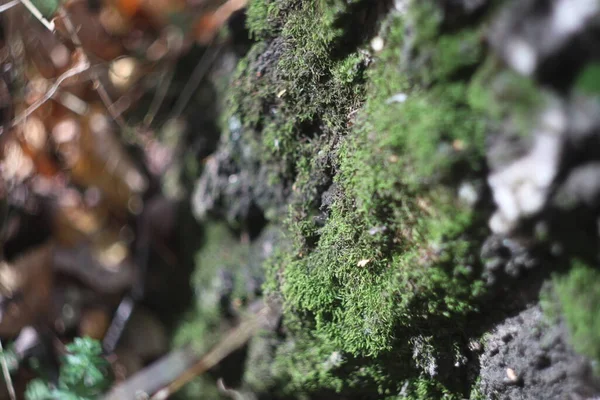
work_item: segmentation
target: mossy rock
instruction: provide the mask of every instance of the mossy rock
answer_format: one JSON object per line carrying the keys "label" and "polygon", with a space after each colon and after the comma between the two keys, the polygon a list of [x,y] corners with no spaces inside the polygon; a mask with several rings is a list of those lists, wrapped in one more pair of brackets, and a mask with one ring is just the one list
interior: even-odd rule
{"label": "mossy rock", "polygon": [[[471,393],[472,377],[467,375],[467,318],[478,311],[486,293],[479,251],[488,232],[486,211],[458,196],[459,185],[485,180],[485,136],[509,125],[517,134],[529,132],[532,112],[542,103],[533,81],[507,72],[484,47],[485,12],[465,19],[460,29],[448,22],[445,8],[433,1],[413,2],[402,12],[386,8],[387,2],[324,0],[319,1],[265,0],[250,2],[247,24],[257,42],[241,61],[232,80],[223,122],[224,132],[221,148],[227,150],[228,171],[247,171],[250,200],[262,210],[268,223],[284,225],[285,234],[266,263],[265,292],[283,298],[285,316],[279,338],[270,343],[268,357],[257,357],[256,374],[248,374],[246,383],[263,393],[270,392],[289,397],[341,395],[354,398],[463,398]],[[367,45],[379,25],[384,48],[374,53]],[[238,243],[231,243],[226,258],[249,251]]]}
{"label": "mossy rock", "polygon": [[[262,139],[266,162],[277,162],[280,179],[293,181],[287,224],[290,247],[270,259],[266,288],[282,295],[286,306],[285,321],[293,346],[280,348],[275,363],[290,375],[289,393],[297,391],[393,394],[407,382],[415,396],[453,391],[426,374],[425,362],[412,357],[411,339],[426,336],[435,349],[432,359],[460,346],[461,321],[476,308],[483,290],[477,253],[485,232],[479,212],[458,200],[456,193],[460,171],[471,171],[461,179],[478,179],[482,166],[485,130],[492,117],[468,102],[474,75],[484,58],[479,27],[475,26],[453,34],[442,32],[442,11],[428,2],[412,6],[407,15],[391,13],[381,34],[386,46],[363,73],[360,52],[351,52],[340,61],[331,61],[338,33],[321,33],[340,23],[314,19],[319,5],[261,9],[267,21],[278,15],[283,22],[259,33],[264,40],[249,55],[249,62],[241,66],[237,88],[253,88],[254,97],[245,89],[232,98],[233,108],[249,130]],[[259,56],[272,51],[277,59],[257,76]],[[344,12],[330,4],[331,15],[343,18]],[[264,114],[265,101],[277,111]],[[402,358],[400,364],[391,360],[392,353]],[[415,32],[415,37],[407,38],[407,32]],[[275,86],[281,96],[273,96]],[[268,39],[275,31],[277,39]]]}

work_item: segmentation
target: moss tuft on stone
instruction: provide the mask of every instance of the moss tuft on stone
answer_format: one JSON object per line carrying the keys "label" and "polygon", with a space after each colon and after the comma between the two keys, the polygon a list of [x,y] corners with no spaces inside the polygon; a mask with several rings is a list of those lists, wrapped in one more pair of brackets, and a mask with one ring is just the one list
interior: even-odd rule
{"label": "moss tuft on stone", "polygon": [[[434,1],[412,1],[405,12],[383,10],[377,18],[369,18],[370,0],[323,0],[319,1],[253,0],[248,11],[248,27],[257,41],[239,65],[230,87],[222,148],[227,148],[238,172],[251,171],[262,180],[249,182],[249,195],[270,223],[283,224],[287,233],[266,263],[265,291],[283,298],[283,338],[271,338],[263,343],[270,354],[246,379],[246,383],[262,392],[273,391],[288,396],[341,394],[395,399],[464,398],[471,390],[465,364],[469,352],[465,333],[467,317],[478,310],[485,291],[479,252],[487,231],[485,219],[475,204],[458,199],[459,185],[484,179],[484,138],[488,132],[523,114],[524,118],[541,102],[532,82],[508,73],[485,53],[482,22],[474,17],[461,29],[448,29],[443,9]],[[383,48],[375,54],[367,45],[372,37],[358,37],[348,27],[360,20],[380,22]],[[225,240],[228,255],[206,243],[199,264],[213,267],[221,257],[242,257],[247,248]],[[197,287],[209,293],[213,271],[198,272]],[[211,321],[211,311],[198,308]],[[280,207],[272,206],[277,197]]]}
{"label": "moss tuft on stone", "polygon": [[[461,319],[477,308],[477,300],[483,291],[477,254],[483,233],[473,229],[481,225],[477,212],[457,199],[457,171],[467,165],[475,176],[482,165],[483,142],[488,116],[468,103],[470,78],[483,60],[478,30],[446,34],[441,32],[439,10],[430,3],[414,3],[408,15],[393,15],[386,21],[387,29],[381,33],[385,46],[366,72],[366,102],[347,119],[345,135],[306,144],[296,162],[293,202],[289,210],[288,229],[292,248],[271,260],[270,289],[282,292],[286,306],[285,322],[293,338],[293,351],[281,351],[278,361],[291,372],[290,390],[326,388],[340,393],[368,387],[382,394],[398,392],[407,379],[418,383],[411,395],[417,398],[427,391],[434,393],[452,392],[442,382],[427,375],[427,368],[435,368],[437,353],[421,361],[412,357],[411,340],[426,335],[436,347],[461,346],[451,338],[459,336]],[[337,81],[351,80],[356,61],[349,57],[334,74]],[[324,189],[315,184],[315,176],[325,169],[333,177]],[[312,71],[322,71],[318,64],[303,66],[308,82],[316,78]],[[389,359],[392,353],[403,360],[401,367]],[[318,94],[318,89],[306,87],[308,91]],[[413,38],[408,32],[419,32]]]}
{"label": "moss tuft on stone", "polygon": [[575,260],[570,270],[563,276],[555,277],[554,284],[556,295],[560,305],[561,314],[566,322],[570,332],[572,344],[576,351],[600,363],[600,270]]}

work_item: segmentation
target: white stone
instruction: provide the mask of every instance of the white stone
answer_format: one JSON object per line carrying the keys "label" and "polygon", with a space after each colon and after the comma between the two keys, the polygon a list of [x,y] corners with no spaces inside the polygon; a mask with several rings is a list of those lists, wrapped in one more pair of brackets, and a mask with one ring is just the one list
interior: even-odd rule
{"label": "white stone", "polygon": [[380,52],[384,47],[384,41],[380,36],[376,36],[378,37],[373,38],[371,42],[371,48],[376,52]]}
{"label": "white stone", "polygon": [[510,65],[518,72],[527,76],[531,75],[535,70],[537,63],[537,56],[533,47],[523,40],[519,38],[515,38],[510,40],[507,46],[507,59]]}

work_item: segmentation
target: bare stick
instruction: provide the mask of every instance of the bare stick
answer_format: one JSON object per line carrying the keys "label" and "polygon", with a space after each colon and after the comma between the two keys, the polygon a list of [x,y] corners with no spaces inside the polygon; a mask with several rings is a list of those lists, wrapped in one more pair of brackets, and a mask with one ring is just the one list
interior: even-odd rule
{"label": "bare stick", "polygon": [[8,366],[6,360],[4,356],[4,351],[1,339],[0,342],[0,352],[3,354],[0,358],[2,369],[2,371],[7,388],[9,395],[11,400],[16,400],[16,395],[12,380]]}
{"label": "bare stick", "polygon": [[0,6],[0,13],[4,12],[15,6],[22,3],[21,2],[20,0],[13,0],[9,2]]}
{"label": "bare stick", "polygon": [[11,128],[25,121],[30,115],[47,101],[53,97],[64,81],[89,69],[90,67],[88,60],[84,60],[61,75],[42,97],[36,101],[11,122]]}
{"label": "bare stick", "polygon": [[[94,87],[110,115],[117,123],[121,129],[125,131],[128,129],[127,125],[121,115],[113,114],[111,106],[113,102],[105,88],[101,82],[98,74],[95,69],[90,69],[91,76]],[[63,19],[65,26],[74,45],[81,49],[84,59],[90,64],[89,56],[85,50],[74,26],[67,12],[61,7],[58,12],[60,17]]]}
{"label": "bare stick", "polygon": [[223,378],[219,378],[217,381],[217,386],[218,390],[226,396],[234,400],[244,400],[245,398],[244,396],[237,391],[226,387]]}
{"label": "bare stick", "polygon": [[53,99],[57,101],[65,107],[77,114],[81,116],[85,115],[89,108],[87,103],[77,96],[71,93],[64,91],[60,91],[54,95],[53,94]]}
{"label": "bare stick", "polygon": [[179,350],[175,350],[131,377],[126,381],[113,388],[110,393],[105,396],[102,400],[115,400],[135,398],[136,395],[153,395],[150,400],[163,400],[169,397],[192,379],[213,367],[230,354],[244,345],[254,334],[260,328],[269,325],[269,321],[274,314],[279,313],[278,309],[270,305],[264,305],[258,312],[254,313],[237,327],[232,329],[213,349],[200,358],[188,347]]}
{"label": "bare stick", "polygon": [[258,314],[243,322],[236,328],[228,334],[210,351],[175,380],[152,396],[149,400],[165,400],[184,386],[197,376],[209,370],[234,351],[241,347],[251,338],[267,316],[269,312],[268,305],[260,310]]}
{"label": "bare stick", "polygon": [[156,91],[149,109],[144,118],[143,121],[145,128],[148,128],[152,123],[161,106],[162,105],[173,78],[175,69],[174,65],[171,63],[169,63],[161,74],[157,89]]}
{"label": "bare stick", "polygon": [[31,14],[43,24],[50,32],[54,32],[55,30],[55,25],[53,21],[48,21],[42,14],[36,6],[29,0],[20,0],[21,3],[29,10]]}
{"label": "bare stick", "polygon": [[167,120],[171,120],[177,118],[183,111],[187,105],[191,97],[219,54],[221,49],[220,48],[212,49],[209,47],[202,56],[191,75]]}

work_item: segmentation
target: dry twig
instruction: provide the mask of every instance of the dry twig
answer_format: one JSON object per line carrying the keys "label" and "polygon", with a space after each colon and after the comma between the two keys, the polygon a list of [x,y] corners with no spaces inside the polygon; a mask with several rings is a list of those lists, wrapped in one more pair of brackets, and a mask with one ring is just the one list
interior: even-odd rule
{"label": "dry twig", "polygon": [[0,353],[2,354],[0,358],[1,365],[4,378],[10,398],[12,400],[16,400],[16,395],[12,380],[5,356],[4,355],[4,351],[1,339],[0,342]]}
{"label": "dry twig", "polygon": [[[127,125],[122,116],[114,113],[112,106],[113,102],[110,97],[103,84],[101,83],[99,75],[95,69],[91,69],[90,72],[91,78],[95,89],[110,115],[123,131],[127,131]],[[59,16],[64,22],[65,27],[74,45],[81,50],[84,59],[89,65],[90,61],[90,58],[83,46],[75,27],[67,12],[61,7],[58,12]]]}
{"label": "dry twig", "polygon": [[179,390],[197,376],[211,369],[231,353],[240,348],[250,339],[261,326],[268,325],[274,314],[279,312],[276,307],[265,305],[257,312],[228,333],[215,347],[199,359],[189,348],[174,351],[135,375],[116,387],[106,396],[103,400],[133,399],[140,395],[152,395],[149,400],[164,400]]}
{"label": "dry twig", "polygon": [[62,84],[66,80],[82,73],[91,68],[88,60],[82,59],[77,65],[63,73],[45,93],[41,98],[36,101],[12,121],[11,126],[12,127],[16,126],[22,123],[34,112],[45,103],[52,98],[59,89]]}

